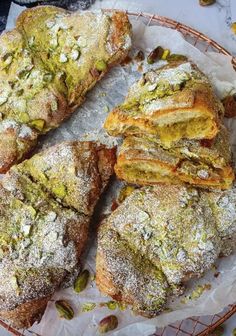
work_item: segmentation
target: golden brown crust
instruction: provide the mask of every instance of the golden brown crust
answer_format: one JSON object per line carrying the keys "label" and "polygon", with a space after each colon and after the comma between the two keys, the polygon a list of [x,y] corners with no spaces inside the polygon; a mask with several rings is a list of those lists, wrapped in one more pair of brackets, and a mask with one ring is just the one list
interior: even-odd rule
{"label": "golden brown crust", "polygon": [[[21,161],[30,150],[35,146],[38,135],[46,133],[51,129],[57,127],[84,101],[86,93],[95,85],[98,80],[104,76],[111,67],[121,62],[126,56],[130,48],[130,24],[127,15],[123,12],[112,11],[108,13],[102,12],[69,12],[53,6],[39,6],[22,12],[17,21],[17,28],[11,31],[1,35],[0,58],[0,120],[27,125],[35,135],[34,142],[26,139],[23,145],[17,137],[12,143],[7,137],[8,145],[8,150],[2,145],[0,149],[0,173],[8,170],[12,164]],[[20,144],[16,150],[14,141]]]}
{"label": "golden brown crust", "polygon": [[51,296],[50,296],[39,299],[33,300],[29,302],[27,302],[17,307],[16,309],[8,311],[1,311],[0,315],[4,319],[8,320],[9,321],[13,321],[13,326],[18,329],[29,328],[35,322],[40,320],[46,308],[48,302],[51,298]]}
{"label": "golden brown crust", "polygon": [[[212,267],[219,255],[228,255],[235,250],[235,242],[236,232],[235,223],[236,217],[235,188],[230,190],[212,192],[185,186],[173,186],[160,185],[153,187],[145,187],[137,189],[127,197],[115,211],[100,224],[98,236],[98,247],[96,263],[96,282],[98,287],[102,292],[123,303],[131,304],[132,308],[140,314],[149,317],[156,316],[164,306],[167,299],[171,299],[174,294],[182,294],[183,287],[180,285],[193,278],[199,277]],[[152,274],[160,280],[156,284],[153,280]],[[151,301],[154,295],[157,301]]]}
{"label": "golden brown crust", "polygon": [[173,63],[160,69],[150,71],[131,87],[124,103],[114,109],[108,116],[104,125],[109,134],[114,136],[121,135],[135,135],[150,134],[159,136],[164,144],[169,144],[182,138],[193,139],[211,139],[215,137],[219,129],[220,119],[222,116],[222,105],[215,95],[209,81],[194,65],[188,62],[186,63]]}
{"label": "golden brown crust", "polygon": [[[115,148],[110,149],[94,142],[86,142],[73,141],[62,143],[53,147],[49,148],[16,166],[12,167],[4,177],[0,186],[0,213],[1,217],[0,236],[1,269],[0,276],[0,316],[9,320],[17,327],[27,327],[39,318],[52,294],[65,282],[73,280],[79,270],[79,260],[87,242],[90,218],[100,195],[106,186],[112,173],[115,159]],[[14,242],[14,251],[11,249]]]}

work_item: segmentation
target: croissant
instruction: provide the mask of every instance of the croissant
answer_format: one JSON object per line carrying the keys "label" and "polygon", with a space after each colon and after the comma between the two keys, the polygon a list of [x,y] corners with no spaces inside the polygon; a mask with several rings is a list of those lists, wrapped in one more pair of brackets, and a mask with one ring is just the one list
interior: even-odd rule
{"label": "croissant", "polygon": [[172,143],[183,138],[190,139],[211,139],[215,137],[219,130],[220,119],[223,114],[223,108],[221,103],[215,95],[208,78],[204,74],[200,72],[196,66],[189,62],[172,62],[169,64],[159,69],[153,69],[144,74],[140,80],[132,85],[124,102],[113,110],[108,116],[104,125],[109,134],[114,136],[121,135],[148,135],[158,136],[163,144],[170,147]]}
{"label": "croissant", "polygon": [[229,255],[235,248],[236,229],[235,225],[236,215],[236,189],[214,192],[199,190],[192,187],[168,185],[168,186],[159,185],[154,187],[144,187],[137,189],[114,211],[100,224],[98,236],[98,247],[96,261],[96,282],[99,289],[116,300],[129,305],[135,312],[148,317],[156,316],[166,306],[169,299],[183,293],[185,284],[192,278],[201,276],[204,272],[212,267],[219,255]]}
{"label": "croissant", "polygon": [[124,12],[113,11],[106,13],[102,11],[97,13],[89,12],[71,12],[52,6],[41,6],[26,10],[18,17],[16,28],[1,35],[0,42],[0,173],[4,173],[15,163],[23,160],[36,144],[38,136],[47,132],[51,129],[58,127],[84,100],[86,94],[111,67],[120,62],[125,58],[130,48],[130,24],[127,16]]}
{"label": "croissant", "polygon": [[115,160],[115,148],[110,149],[92,142],[86,142],[70,141],[54,146],[11,168],[1,181],[0,188],[0,280],[0,316],[8,321],[17,328],[25,328],[31,326],[35,321],[39,321],[49,301],[57,288],[72,284],[80,269],[80,257],[86,246],[90,221],[94,208],[112,173]]}

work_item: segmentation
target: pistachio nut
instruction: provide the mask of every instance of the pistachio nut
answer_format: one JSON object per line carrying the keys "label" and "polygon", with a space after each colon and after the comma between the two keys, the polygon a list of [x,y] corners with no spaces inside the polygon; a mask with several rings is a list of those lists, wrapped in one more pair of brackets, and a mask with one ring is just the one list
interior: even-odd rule
{"label": "pistachio nut", "polygon": [[21,96],[23,94],[24,90],[22,89],[20,89],[16,91],[16,94],[17,96]]}
{"label": "pistachio nut", "polygon": [[82,308],[82,312],[88,312],[92,310],[96,307],[96,303],[88,303],[90,302],[83,304]]}
{"label": "pistachio nut", "polygon": [[64,198],[66,195],[66,189],[64,185],[62,184],[60,184],[52,188],[52,192],[58,197],[60,198]]}
{"label": "pistachio nut", "polygon": [[138,62],[140,62],[144,60],[145,56],[144,57],[144,52],[141,50],[139,50],[135,56],[134,59]]}
{"label": "pistachio nut", "polygon": [[66,63],[68,61],[68,57],[63,53],[61,53],[59,57],[59,61],[62,63]]}
{"label": "pistachio nut", "polygon": [[117,328],[118,324],[118,320],[116,316],[114,315],[110,315],[102,319],[99,323],[99,332],[101,333],[105,333],[113,330]]}
{"label": "pistachio nut", "polygon": [[101,72],[106,70],[107,68],[107,63],[103,60],[99,60],[95,62],[95,66],[96,70],[97,70]]}
{"label": "pistachio nut", "polygon": [[231,29],[234,34],[236,34],[236,22],[233,22],[231,25]]}
{"label": "pistachio nut", "polygon": [[187,61],[187,57],[183,55],[179,54],[171,54],[167,56],[167,60],[168,62],[177,61]]}
{"label": "pistachio nut", "polygon": [[57,311],[60,318],[64,318],[68,320],[71,320],[74,316],[74,312],[72,308],[69,303],[65,300],[59,300],[55,302],[55,306]]}
{"label": "pistachio nut", "polygon": [[87,285],[89,277],[90,274],[88,270],[83,270],[79,275],[74,284],[74,289],[76,293],[79,293],[85,289]]}
{"label": "pistachio nut", "polygon": [[147,62],[148,64],[152,64],[161,59],[164,52],[164,49],[160,46],[156,47],[154,50],[153,49],[147,57]]}
{"label": "pistachio nut", "polygon": [[77,60],[80,56],[81,53],[80,52],[78,49],[73,49],[71,53],[71,59],[73,60]]}
{"label": "pistachio nut", "polygon": [[213,4],[217,1],[215,0],[199,0],[199,4],[202,6],[208,6]]}
{"label": "pistachio nut", "polygon": [[161,58],[162,60],[166,60],[170,54],[170,50],[169,49],[165,49],[163,53]]}
{"label": "pistachio nut", "polygon": [[29,125],[40,131],[42,131],[44,127],[45,123],[46,122],[42,119],[34,119],[36,120],[32,120],[29,124],[31,124]]}
{"label": "pistachio nut", "polygon": [[58,104],[56,99],[52,101],[50,105],[52,111],[54,112],[58,110]]}
{"label": "pistachio nut", "polygon": [[124,186],[120,191],[118,198],[118,202],[121,203],[135,190],[135,187],[130,185],[126,185],[128,186]]}
{"label": "pistachio nut", "polygon": [[11,64],[13,60],[13,57],[12,53],[6,53],[2,58],[4,62],[4,65],[7,66]]}

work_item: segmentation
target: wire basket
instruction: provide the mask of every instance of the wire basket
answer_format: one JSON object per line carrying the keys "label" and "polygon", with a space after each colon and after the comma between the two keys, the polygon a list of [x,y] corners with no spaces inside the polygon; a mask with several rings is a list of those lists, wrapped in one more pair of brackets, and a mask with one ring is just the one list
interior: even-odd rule
{"label": "wire basket", "polygon": [[[206,336],[218,326],[224,322],[236,312],[236,305],[229,305],[220,313],[210,316],[193,317],[174,323],[163,328],[158,328],[154,336]],[[147,25],[160,25],[177,30],[182,33],[186,40],[203,52],[212,51],[220,53],[232,57],[232,65],[236,71],[236,57],[233,57],[227,50],[205,35],[192,28],[174,20],[161,16],[142,12],[140,13],[126,11],[129,16],[143,21]],[[16,336],[30,336],[34,335],[41,336],[48,336],[46,335],[40,335],[28,329],[20,331],[16,330],[8,323],[0,319],[0,325],[12,334]]]}

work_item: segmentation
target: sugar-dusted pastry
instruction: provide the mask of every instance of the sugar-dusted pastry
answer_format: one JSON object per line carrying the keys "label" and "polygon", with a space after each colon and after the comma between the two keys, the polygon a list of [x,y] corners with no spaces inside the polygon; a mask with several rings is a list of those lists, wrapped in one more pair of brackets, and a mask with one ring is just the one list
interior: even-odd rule
{"label": "sugar-dusted pastry", "polygon": [[159,136],[162,143],[170,146],[172,142],[177,141],[182,138],[191,139],[211,139],[215,137],[219,129],[219,119],[223,114],[223,108],[221,103],[214,94],[213,89],[208,79],[204,74],[200,72],[196,66],[189,62],[173,62],[159,69],[153,69],[143,75],[141,79],[132,85],[124,102],[118,106],[108,115],[104,126],[110,135],[133,135],[148,134]]}
{"label": "sugar-dusted pastry", "polygon": [[[102,12],[91,13],[87,12],[69,12],[53,6],[41,6],[24,11],[19,17],[17,23],[17,28],[2,34],[0,38],[0,132],[3,145],[0,146],[0,173],[6,172],[11,165],[22,160],[36,144],[38,136],[47,132],[51,129],[59,126],[83,101],[88,90],[92,88],[101,77],[114,65],[121,62],[126,56],[130,48],[130,25],[127,15],[122,12],[112,11],[108,13]],[[18,130],[24,128],[25,132]]]}
{"label": "sugar-dusted pastry", "polygon": [[101,10],[94,12],[71,12],[52,6],[41,6],[26,10],[18,17],[17,23],[17,27],[23,34],[30,47],[31,52],[35,55],[39,55],[48,70],[55,74],[60,73],[61,79],[66,86],[67,90],[67,97],[69,105],[72,109],[80,105],[84,98],[85,94],[108,70],[113,65],[119,63],[126,57],[131,45],[130,30],[131,26],[129,22],[128,17],[124,12],[116,11],[106,12]]}
{"label": "sugar-dusted pastry", "polygon": [[233,236],[231,243],[231,250],[228,249],[227,253],[232,252],[233,242],[235,246],[236,229],[235,224],[236,216],[235,189],[226,191],[212,192],[197,189],[190,187],[169,185],[169,186],[160,185],[153,187],[144,187],[136,190],[99,226],[96,274],[97,286],[102,292],[123,303],[131,305],[133,310],[145,316],[155,316],[165,305],[168,299],[174,294],[182,294],[183,285],[190,279],[201,276],[206,270],[210,269],[220,254],[225,254],[227,241]]}
{"label": "sugar-dusted pastry", "polygon": [[[62,143],[50,148],[17,166],[13,166],[1,181],[0,192],[0,316],[18,328],[28,327],[40,319],[46,307],[48,301],[56,290],[65,283],[71,283],[80,270],[80,256],[86,245],[90,219],[94,208],[113,171],[115,155],[114,149],[109,149],[102,145],[97,145],[93,142],[81,142],[76,141]],[[41,164],[47,162],[43,169]],[[33,166],[37,161],[38,167]]]}
{"label": "sugar-dusted pastry", "polygon": [[231,164],[231,152],[229,142],[228,133],[225,127],[221,125],[221,129],[216,138],[210,141],[202,140],[180,140],[172,144],[171,148],[163,146],[158,138],[154,137],[144,137],[130,136],[125,139],[120,149],[115,170],[118,178],[122,179],[128,182],[143,185],[153,185],[159,183],[167,183],[178,184],[186,182],[197,186],[221,189],[225,189],[230,188],[234,179],[234,173]]}

